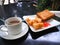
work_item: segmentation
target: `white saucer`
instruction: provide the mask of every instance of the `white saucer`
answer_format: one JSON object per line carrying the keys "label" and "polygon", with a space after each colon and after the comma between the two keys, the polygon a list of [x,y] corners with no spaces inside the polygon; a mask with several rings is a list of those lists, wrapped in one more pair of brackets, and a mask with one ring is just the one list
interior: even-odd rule
{"label": "white saucer", "polygon": [[[19,38],[20,38],[25,35],[28,31],[28,27],[26,23],[22,22],[22,32],[20,34],[16,35],[7,34],[7,32],[4,32],[0,31],[0,36],[5,39],[9,40],[13,40]],[[4,28],[5,29],[7,28],[2,27],[2,30]]]}

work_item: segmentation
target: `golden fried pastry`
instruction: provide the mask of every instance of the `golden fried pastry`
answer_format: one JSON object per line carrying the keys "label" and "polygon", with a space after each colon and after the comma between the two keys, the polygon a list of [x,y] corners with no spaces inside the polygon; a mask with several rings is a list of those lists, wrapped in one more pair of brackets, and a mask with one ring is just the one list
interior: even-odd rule
{"label": "golden fried pastry", "polygon": [[48,10],[43,10],[45,11],[39,12],[38,11],[37,16],[41,18],[41,19],[45,21],[46,20],[54,16],[54,13],[53,13]]}
{"label": "golden fried pastry", "polygon": [[34,18],[32,21],[33,23],[37,23],[37,22]]}
{"label": "golden fried pastry", "polygon": [[38,23],[43,21],[39,18],[37,17],[34,18],[36,19],[31,19],[27,18],[26,21],[31,27],[33,23]]}
{"label": "golden fried pastry", "polygon": [[27,23],[31,26],[33,25],[33,21],[31,20]]}
{"label": "golden fried pastry", "polygon": [[28,22],[31,20],[28,18],[25,20]]}
{"label": "golden fried pastry", "polygon": [[39,29],[43,27],[43,23],[33,23],[33,27],[35,30]]}
{"label": "golden fried pastry", "polygon": [[39,23],[40,22],[42,22],[42,19],[37,17],[36,16],[34,20]]}
{"label": "golden fried pastry", "polygon": [[27,18],[26,21],[28,25],[32,26],[33,22],[31,19]]}

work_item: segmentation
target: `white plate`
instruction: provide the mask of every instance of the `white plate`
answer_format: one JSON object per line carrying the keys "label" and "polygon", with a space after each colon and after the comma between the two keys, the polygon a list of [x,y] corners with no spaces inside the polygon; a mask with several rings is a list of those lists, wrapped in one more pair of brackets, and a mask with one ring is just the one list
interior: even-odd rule
{"label": "white plate", "polygon": [[[22,32],[20,34],[16,35],[7,34],[7,32],[4,32],[0,31],[0,36],[5,39],[12,40],[19,38],[20,38],[25,35],[28,31],[28,27],[26,23],[22,22]],[[2,27],[2,29],[7,29],[4,27]]]}
{"label": "white plate", "polygon": [[60,11],[49,11],[52,12],[58,17],[60,17]]}
{"label": "white plate", "polygon": [[[50,23],[50,26],[44,28],[44,27],[41,29],[36,30],[31,26],[29,26],[33,32],[36,32],[45,30],[49,28],[53,28],[52,27],[60,25],[60,22],[57,21],[53,19],[51,19],[46,22]],[[29,16],[23,16],[23,18],[25,21],[27,17],[30,17],[28,18],[32,19],[37,15],[29,15]]]}

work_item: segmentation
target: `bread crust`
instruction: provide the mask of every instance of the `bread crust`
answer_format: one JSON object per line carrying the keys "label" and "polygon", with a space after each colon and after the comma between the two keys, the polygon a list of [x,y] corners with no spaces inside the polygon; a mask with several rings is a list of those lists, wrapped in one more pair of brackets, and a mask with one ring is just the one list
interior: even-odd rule
{"label": "bread crust", "polygon": [[45,10],[41,12],[37,12],[37,16],[39,17],[44,21],[45,21],[53,17],[54,15],[54,13],[53,13],[48,10]]}

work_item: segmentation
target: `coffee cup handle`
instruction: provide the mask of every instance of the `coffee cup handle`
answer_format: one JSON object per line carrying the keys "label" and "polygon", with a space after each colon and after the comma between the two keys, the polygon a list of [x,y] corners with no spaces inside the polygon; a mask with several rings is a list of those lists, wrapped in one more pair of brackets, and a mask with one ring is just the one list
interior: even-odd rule
{"label": "coffee cup handle", "polygon": [[[5,25],[1,25],[0,28],[0,36],[3,37],[7,36],[8,35],[8,31],[6,26]],[[2,30],[2,27],[6,27],[4,28]],[[5,30],[5,28],[6,28],[6,29]]]}
{"label": "coffee cup handle", "polygon": [[2,29],[2,27],[8,28],[4,25],[1,25],[0,27],[0,31],[7,32],[9,30],[5,29]]}

